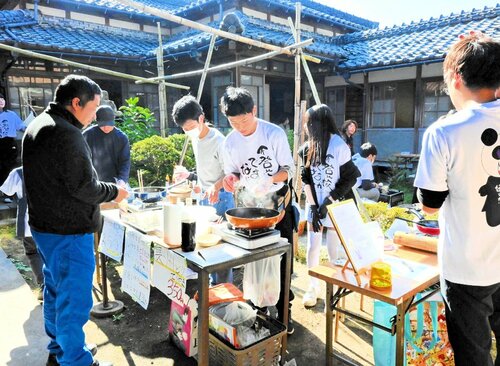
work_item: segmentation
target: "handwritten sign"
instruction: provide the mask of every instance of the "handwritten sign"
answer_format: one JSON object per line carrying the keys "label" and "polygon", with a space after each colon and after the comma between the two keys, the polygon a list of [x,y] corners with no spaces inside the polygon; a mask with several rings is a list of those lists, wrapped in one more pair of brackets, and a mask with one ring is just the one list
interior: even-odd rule
{"label": "handwritten sign", "polygon": [[138,303],[145,309],[148,307],[150,294],[150,274],[151,270],[150,257],[150,250],[151,242],[146,239],[142,234],[135,230],[128,228],[125,237],[124,268],[122,278],[122,291],[126,292]]}
{"label": "handwritten sign", "polygon": [[160,245],[155,245],[154,250],[153,277],[153,285],[165,294],[169,298],[179,304],[183,304],[182,300],[186,290],[186,279],[185,275],[187,267],[186,259],[172,250],[170,250]]}
{"label": "handwritten sign", "polygon": [[116,261],[120,262],[122,257],[123,251],[123,243],[124,239],[125,227],[118,222],[114,221],[107,217],[105,217],[102,231],[99,244],[98,251],[115,260]]}

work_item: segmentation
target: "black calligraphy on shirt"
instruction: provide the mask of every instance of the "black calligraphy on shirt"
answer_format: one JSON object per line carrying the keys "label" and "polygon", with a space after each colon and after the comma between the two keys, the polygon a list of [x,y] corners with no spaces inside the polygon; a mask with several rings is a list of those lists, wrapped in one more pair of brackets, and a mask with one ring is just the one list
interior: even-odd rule
{"label": "black calligraphy on shirt", "polygon": [[257,150],[255,154],[247,159],[240,167],[240,171],[242,175],[249,179],[254,180],[258,179],[263,177],[260,175],[272,176],[276,171],[276,163],[275,161],[269,152],[269,148],[265,145],[261,145]]}
{"label": "black calligraphy on shirt", "polygon": [[334,181],[335,171],[334,157],[330,153],[326,157],[326,164],[322,164],[311,168],[312,177],[316,190],[321,190],[332,191],[335,187],[336,182]]}

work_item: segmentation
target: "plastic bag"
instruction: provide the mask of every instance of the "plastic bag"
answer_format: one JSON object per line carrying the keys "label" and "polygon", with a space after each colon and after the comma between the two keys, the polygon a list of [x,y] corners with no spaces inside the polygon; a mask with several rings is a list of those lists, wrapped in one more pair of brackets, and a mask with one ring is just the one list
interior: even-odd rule
{"label": "plastic bag", "polygon": [[245,267],[243,279],[243,291],[245,299],[251,300],[254,305],[258,307],[273,306],[278,302],[281,287],[280,280],[280,256],[279,255],[246,264]]}
{"label": "plastic bag", "polygon": [[257,310],[252,308],[249,304],[239,301],[235,301],[228,304],[225,308],[225,314],[223,320],[227,323],[233,326],[237,326],[250,327],[254,324],[256,317]]}

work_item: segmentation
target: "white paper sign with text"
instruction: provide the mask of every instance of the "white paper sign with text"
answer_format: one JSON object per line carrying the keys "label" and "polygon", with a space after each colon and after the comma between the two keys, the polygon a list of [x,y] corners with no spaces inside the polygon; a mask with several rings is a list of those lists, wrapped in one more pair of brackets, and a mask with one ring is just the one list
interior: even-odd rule
{"label": "white paper sign with text", "polygon": [[108,217],[104,217],[104,222],[99,244],[98,251],[115,260],[116,261],[120,262],[122,257],[123,251],[123,242],[124,238],[125,228],[121,223],[114,221]]}
{"label": "white paper sign with text", "polygon": [[186,279],[185,275],[187,267],[187,262],[185,258],[174,251],[159,245],[155,245],[154,250],[153,279],[153,285],[165,294],[168,298],[182,305],[182,300],[186,290]]}
{"label": "white paper sign with text", "polygon": [[145,309],[148,307],[150,294],[151,266],[150,260],[151,256],[150,247],[151,249],[151,241],[147,239],[144,235],[135,230],[128,228],[126,232],[125,239],[124,268],[122,278],[122,291],[126,292],[138,303]]}

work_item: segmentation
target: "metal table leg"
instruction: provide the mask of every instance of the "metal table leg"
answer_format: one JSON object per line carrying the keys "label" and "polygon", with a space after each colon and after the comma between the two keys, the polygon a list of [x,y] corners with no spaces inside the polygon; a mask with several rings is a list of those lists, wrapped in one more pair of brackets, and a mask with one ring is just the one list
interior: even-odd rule
{"label": "metal table leg", "polygon": [[397,306],[397,312],[395,321],[394,325],[396,329],[396,366],[402,366],[404,363],[404,345],[405,319],[405,315],[410,305],[413,301],[413,297],[401,303]]}
{"label": "metal table leg", "polygon": [[209,273],[203,270],[198,273],[198,291],[199,291],[198,308],[198,365],[206,366],[209,362],[209,303],[208,299],[209,283]]}
{"label": "metal table leg", "polygon": [[333,345],[332,341],[333,321],[333,313],[332,308],[330,302],[333,296],[333,284],[326,281],[326,296],[325,300],[326,304],[325,303],[326,309],[326,360],[325,364],[329,366],[333,366]]}
{"label": "metal table leg", "polygon": [[[289,314],[289,296],[290,292],[291,270],[292,246],[293,245],[290,245],[285,253],[284,252],[285,258],[286,271],[285,280],[283,311],[283,319],[285,326],[288,326]],[[287,343],[287,333],[286,331],[282,338],[281,357],[280,364],[284,365],[286,357]]]}

